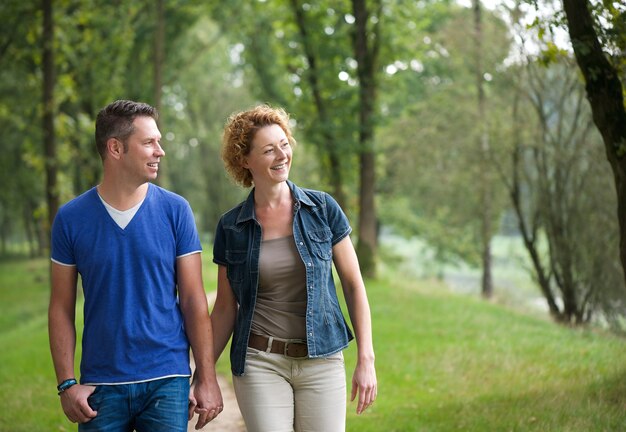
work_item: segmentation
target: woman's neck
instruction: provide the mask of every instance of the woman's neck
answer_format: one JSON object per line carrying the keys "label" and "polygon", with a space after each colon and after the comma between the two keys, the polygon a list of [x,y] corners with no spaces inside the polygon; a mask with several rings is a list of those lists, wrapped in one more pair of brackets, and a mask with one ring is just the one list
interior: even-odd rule
{"label": "woman's neck", "polygon": [[281,182],[270,187],[266,187],[255,185],[254,199],[255,201],[255,207],[270,209],[278,208],[287,203],[291,206],[291,193],[287,183],[285,182]]}

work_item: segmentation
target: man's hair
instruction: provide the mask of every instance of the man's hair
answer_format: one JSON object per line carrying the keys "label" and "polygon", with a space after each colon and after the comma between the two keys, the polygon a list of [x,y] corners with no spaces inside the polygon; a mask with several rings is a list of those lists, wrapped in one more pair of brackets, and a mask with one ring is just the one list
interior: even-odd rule
{"label": "man's hair", "polygon": [[133,121],[140,116],[152,117],[156,121],[158,118],[158,113],[155,108],[145,103],[126,100],[118,100],[103,108],[98,114],[96,119],[95,134],[96,147],[103,161],[106,157],[107,141],[111,138],[116,138],[123,143],[125,153],[128,149],[126,140],[134,131]]}
{"label": "man's hair", "polygon": [[260,105],[248,110],[232,114],[227,121],[224,130],[221,155],[227,172],[235,182],[245,187],[250,187],[252,183],[252,175],[249,170],[242,166],[245,157],[250,153],[255,135],[262,127],[277,125],[283,130],[291,146],[295,146],[296,142],[292,135],[289,123],[289,115],[281,108],[273,108],[267,105]]}

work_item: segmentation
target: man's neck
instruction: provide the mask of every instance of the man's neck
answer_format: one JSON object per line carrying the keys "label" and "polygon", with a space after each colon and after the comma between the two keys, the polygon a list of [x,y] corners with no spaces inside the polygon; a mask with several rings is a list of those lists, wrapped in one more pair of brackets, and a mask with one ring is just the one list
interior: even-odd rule
{"label": "man's neck", "polygon": [[99,194],[105,202],[117,210],[124,211],[133,207],[143,200],[146,196],[149,185],[147,182],[135,187],[135,186],[124,185],[109,181],[108,182],[106,176],[97,188]]}

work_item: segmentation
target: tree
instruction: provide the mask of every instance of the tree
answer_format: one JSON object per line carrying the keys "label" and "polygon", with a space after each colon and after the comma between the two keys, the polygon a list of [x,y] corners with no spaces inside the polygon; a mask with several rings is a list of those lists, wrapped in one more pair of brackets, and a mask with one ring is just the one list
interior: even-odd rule
{"label": "tree", "polygon": [[46,200],[46,170],[44,154],[45,148],[43,135],[42,102],[43,85],[42,80],[43,11],[41,2],[23,2],[13,0],[4,2],[0,8],[0,18],[7,24],[0,29],[0,130],[3,154],[0,170],[0,181],[4,185],[0,197],[0,217],[2,241],[4,245],[17,242],[25,242],[31,255],[43,254],[48,242],[45,230],[49,224]]}
{"label": "tree", "polygon": [[482,61],[483,52],[482,15],[480,0],[472,0],[472,6],[474,17],[474,33],[475,47],[474,52],[475,64],[474,71],[476,80],[478,136],[476,149],[477,153],[482,155],[480,162],[479,190],[480,198],[480,236],[482,252],[482,268],[481,291],[484,298],[491,298],[493,294],[493,284],[491,270],[491,240],[494,234],[492,225],[491,180],[490,175],[489,140],[486,115],[486,97],[484,87],[484,75]]}
{"label": "tree", "polygon": [[[505,207],[505,189],[487,171],[499,158],[498,146],[507,124],[501,107],[509,95],[509,87],[501,84],[499,77],[506,72],[500,67],[510,48],[506,25],[492,12],[481,13],[481,32],[484,43],[481,53],[481,67],[476,67],[474,38],[467,36],[473,33],[474,11],[454,4],[446,5],[435,3],[420,12],[430,18],[428,25],[411,37],[422,42],[414,47],[413,53],[398,53],[398,59],[386,68],[388,72],[383,83],[384,107],[390,107],[389,122],[377,132],[386,168],[381,184],[381,218],[398,232],[407,236],[418,236],[434,250],[435,259],[440,262],[462,261],[480,268],[483,264],[484,196],[481,192],[481,176],[489,181],[489,202],[491,207],[488,224],[495,231]],[[477,108],[480,87],[485,93],[483,112]],[[392,97],[405,102],[407,107],[402,109],[389,101]],[[485,148],[482,144],[484,140],[495,143]]]}
{"label": "tree", "polygon": [[[308,3],[297,0],[267,3],[235,2],[216,8],[214,17],[244,46],[243,55],[254,71],[252,88],[261,100],[284,106],[293,114],[302,133],[315,147],[321,172],[321,185],[330,184],[333,193],[348,215],[355,206],[346,196],[345,190],[357,188],[359,220],[357,249],[364,273],[371,276],[375,271],[377,232],[377,219],[374,198],[376,192],[375,177],[375,156],[373,134],[375,122],[377,74],[381,73],[378,53],[381,42],[378,24],[383,18],[381,1],[370,11],[363,1],[320,2]],[[241,21],[243,15],[250,24],[246,26],[232,26],[232,22]],[[284,14],[285,5],[292,13],[290,17]],[[258,32],[257,28],[269,28],[270,32]],[[358,187],[354,187],[353,178],[359,178]]]}
{"label": "tree", "polygon": [[55,101],[54,97],[55,77],[54,52],[54,26],[52,0],[42,0],[43,18],[42,48],[43,68],[43,133],[46,181],[46,195],[48,210],[48,220],[47,233],[50,229],[59,206],[59,194],[57,182],[57,161],[55,135],[54,121],[55,115]]}
{"label": "tree", "polygon": [[[152,99],[154,106],[158,112],[162,112],[163,76],[163,71],[165,64],[165,30],[166,26],[165,19],[165,7],[164,0],[157,0],[155,5],[156,19],[156,23],[154,31],[153,76],[153,94]],[[162,164],[159,171],[158,183],[164,187],[169,188],[169,175],[166,164]],[[157,121],[160,128],[163,126],[160,118]]]}
{"label": "tree", "polygon": [[200,16],[195,24],[185,30],[185,34],[172,45],[168,61],[172,66],[164,84],[163,115],[167,122],[163,142],[169,164],[171,188],[185,196],[193,208],[199,231],[203,234],[212,235],[218,220],[224,211],[243,199],[245,192],[231,181],[225,173],[220,155],[222,127],[229,114],[253,103],[253,99],[241,79],[237,66],[231,62],[232,46],[216,24],[207,16]]}
{"label": "tree", "polygon": [[[303,10],[298,0],[290,0],[291,7],[302,43],[304,53],[308,66],[308,70],[305,76],[309,83],[311,95],[313,100],[318,120],[321,125],[331,125],[329,101],[323,95],[323,91],[321,83],[321,78],[322,74],[318,66],[320,62],[314,49],[315,42],[310,34],[310,28]],[[330,183],[332,188],[334,197],[342,208],[347,209],[347,199],[345,195],[344,187],[343,173],[341,167],[341,152],[338,146],[333,145],[336,140],[331,127],[321,127],[319,133],[322,137],[322,143],[324,141],[328,159]]]}
{"label": "tree", "polygon": [[[381,41],[380,22],[383,18],[382,13],[382,5],[381,1],[373,2],[375,10],[371,11],[366,7],[365,0],[352,0],[355,23],[354,33],[353,37],[355,58],[357,62],[357,73],[359,80],[359,155],[360,161],[359,226],[357,251],[362,272],[369,277],[376,277],[376,263],[378,240],[378,225],[375,201],[376,177],[376,161],[374,143],[374,128],[375,122],[374,115],[376,110],[377,100],[379,65],[379,54]],[[371,30],[367,28],[370,21],[374,22]]]}
{"label": "tree", "polygon": [[[594,122],[602,137],[607,157],[613,173],[617,196],[617,213],[620,230],[620,254],[622,266],[626,270],[626,113],[623,88],[618,69],[609,59],[600,42],[596,28],[598,21],[592,17],[588,0],[563,0],[563,4],[569,33],[577,63],[585,79],[587,96],[592,110]],[[615,11],[615,23],[621,22],[623,27],[624,12]],[[625,34],[621,32],[622,44],[626,39]],[[624,28],[619,29],[616,24],[618,31],[624,32]],[[607,7],[612,8],[607,1]]]}
{"label": "tree", "polygon": [[[626,306],[621,272],[616,270],[617,247],[609,246],[617,231],[617,223],[611,223],[611,210],[615,204],[610,179],[604,173],[600,147],[596,145],[600,139],[592,125],[591,115],[584,102],[584,90],[569,58],[562,57],[548,68],[543,67],[531,60],[520,75],[516,87],[522,98],[514,104],[515,141],[510,192],[524,242],[530,256],[537,282],[547,302],[551,315],[559,322],[582,324],[588,322],[596,315],[602,315],[611,322],[618,322],[612,318],[623,313]],[[533,113],[523,113],[524,106],[532,107]]]}

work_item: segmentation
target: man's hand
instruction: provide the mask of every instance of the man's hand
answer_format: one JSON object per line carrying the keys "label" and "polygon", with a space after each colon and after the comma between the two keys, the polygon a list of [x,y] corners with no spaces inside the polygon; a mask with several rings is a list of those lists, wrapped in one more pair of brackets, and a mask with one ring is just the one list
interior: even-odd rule
{"label": "man's hand", "polygon": [[190,390],[189,401],[189,412],[188,417],[190,422],[195,412],[199,415],[198,420],[195,426],[196,431],[202,428],[220,414],[223,410],[223,402],[221,392],[216,380],[212,380],[208,383],[204,383],[196,382],[195,377]]}
{"label": "man's hand", "polygon": [[60,397],[63,410],[69,420],[74,423],[85,423],[97,416],[97,412],[91,409],[88,403],[88,397],[95,391],[95,387],[76,384],[71,387],[60,394]]}

